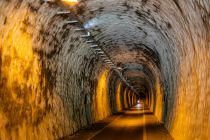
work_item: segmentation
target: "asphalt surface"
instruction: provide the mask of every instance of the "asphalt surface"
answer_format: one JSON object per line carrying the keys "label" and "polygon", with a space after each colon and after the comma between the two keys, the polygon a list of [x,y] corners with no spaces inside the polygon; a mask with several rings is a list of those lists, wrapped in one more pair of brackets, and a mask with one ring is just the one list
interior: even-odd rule
{"label": "asphalt surface", "polygon": [[79,132],[74,135],[67,138],[64,140],[173,140],[168,131],[164,128],[163,124],[159,123],[156,118],[148,109],[148,108],[140,104],[128,110],[127,109],[124,113],[110,117],[102,121],[97,123],[91,128],[79,131]]}

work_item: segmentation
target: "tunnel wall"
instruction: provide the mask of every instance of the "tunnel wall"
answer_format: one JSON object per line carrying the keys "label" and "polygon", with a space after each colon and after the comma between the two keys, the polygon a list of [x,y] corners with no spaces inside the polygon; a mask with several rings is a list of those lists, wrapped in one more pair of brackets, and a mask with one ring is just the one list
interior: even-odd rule
{"label": "tunnel wall", "polygon": [[[172,28],[165,31],[163,29],[162,31],[167,37],[171,42],[174,45],[175,49],[173,53],[175,60],[170,62],[171,64],[176,66],[172,72],[178,77],[170,78],[167,82],[171,81],[171,87],[167,89],[165,88],[162,92],[168,92],[163,99],[165,106],[165,111],[167,111],[165,117],[165,125],[168,129],[174,138],[179,140],[198,139],[208,139],[209,135],[208,131],[210,126],[204,124],[209,123],[209,113],[208,108],[210,107],[209,100],[209,96],[210,90],[209,85],[209,59],[210,54],[209,43],[209,36],[210,34],[209,29],[210,25],[209,18],[210,20],[209,13],[210,13],[209,8],[210,4],[209,1],[204,0],[202,1],[175,1],[176,7],[172,2],[161,5],[163,12],[161,16],[165,21],[169,21],[172,27]],[[175,13],[179,10],[179,14],[176,16],[168,15],[163,11],[170,11],[169,9]],[[157,24],[162,25],[161,21]]]}
{"label": "tunnel wall", "polygon": [[[110,76],[112,72],[109,68],[104,66],[101,61],[86,44],[84,39],[78,37],[82,34],[72,31],[77,27],[62,24],[69,17],[61,16],[56,16],[56,11],[59,11],[59,6],[52,4],[48,5],[40,1],[36,1],[2,0],[0,3],[0,121],[0,139],[4,140],[11,139],[22,140],[31,139],[54,139],[63,138],[76,132],[76,131],[123,109],[123,104],[124,100],[120,99],[123,95],[124,91],[120,91],[126,86],[122,83],[117,87],[115,85],[113,90],[109,91]],[[111,105],[110,99],[114,99],[115,105]],[[115,111],[111,110],[111,106],[116,107]],[[132,106],[130,102],[129,106]]]}
{"label": "tunnel wall", "polygon": [[[210,4],[209,0],[121,0],[105,0],[101,1],[97,0],[91,0],[87,1],[83,1],[79,8],[83,8],[83,12],[78,13],[83,16],[84,22],[93,22],[97,25],[91,28],[96,37],[104,47],[122,67],[129,63],[143,64],[151,70],[154,77],[156,77],[153,84],[149,87],[155,89],[149,95],[148,103],[151,109],[160,121],[164,122],[166,127],[174,138],[178,140],[201,139],[208,139],[210,126],[209,113],[210,104],[209,100],[210,90],[209,86],[210,80],[209,62],[210,58]],[[158,61],[151,63],[157,56],[151,54],[148,60],[145,54],[145,49],[150,49],[157,54]],[[144,50],[143,55],[139,50]],[[148,78],[153,81],[151,77]]]}

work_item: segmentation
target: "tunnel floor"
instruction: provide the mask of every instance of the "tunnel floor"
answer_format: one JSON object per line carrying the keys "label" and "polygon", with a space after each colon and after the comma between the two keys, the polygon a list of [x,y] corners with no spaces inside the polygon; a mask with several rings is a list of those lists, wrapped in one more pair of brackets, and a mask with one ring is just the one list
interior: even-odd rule
{"label": "tunnel floor", "polygon": [[164,127],[162,123],[159,123],[155,116],[154,116],[152,112],[150,112],[148,108],[141,103],[133,107],[129,110],[127,110],[121,114],[115,115],[108,118],[95,124],[92,128],[86,129],[80,131],[74,135],[67,138],[64,139],[66,140],[173,140],[173,139],[168,132]]}

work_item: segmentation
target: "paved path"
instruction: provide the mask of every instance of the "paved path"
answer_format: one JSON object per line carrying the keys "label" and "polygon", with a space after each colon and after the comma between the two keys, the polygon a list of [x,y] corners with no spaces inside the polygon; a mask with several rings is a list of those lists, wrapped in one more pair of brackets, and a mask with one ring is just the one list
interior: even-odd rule
{"label": "paved path", "polygon": [[158,122],[156,118],[147,108],[142,106],[139,103],[138,105],[126,111],[120,115],[116,115],[106,119],[105,120],[95,124],[94,129],[90,129],[79,131],[77,134],[67,138],[67,139],[64,140],[173,140],[166,129],[165,129],[163,125]]}

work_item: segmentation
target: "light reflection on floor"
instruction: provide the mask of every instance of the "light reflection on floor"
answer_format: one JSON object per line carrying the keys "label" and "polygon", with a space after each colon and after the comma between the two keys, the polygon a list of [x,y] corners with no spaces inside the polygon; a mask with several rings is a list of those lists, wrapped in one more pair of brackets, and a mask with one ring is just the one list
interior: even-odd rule
{"label": "light reflection on floor", "polygon": [[[93,140],[173,140],[166,129],[164,128],[163,124],[160,124],[157,120],[153,113],[149,111],[149,108],[145,106],[142,102],[140,102],[135,106],[130,109],[131,110],[127,110],[122,114],[118,116],[118,117],[103,128],[100,130],[91,135],[85,134],[89,137],[84,137],[84,134],[85,130],[83,130],[83,135],[81,132],[81,138],[79,133],[76,137],[72,137],[69,139],[74,140],[86,140],[84,139]],[[88,130],[85,131],[88,132]]]}

